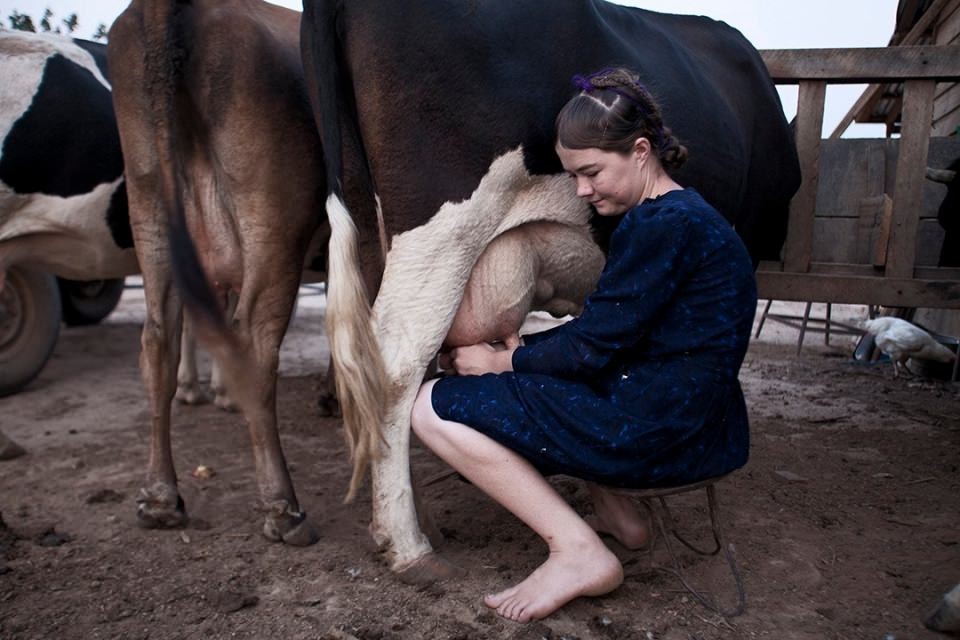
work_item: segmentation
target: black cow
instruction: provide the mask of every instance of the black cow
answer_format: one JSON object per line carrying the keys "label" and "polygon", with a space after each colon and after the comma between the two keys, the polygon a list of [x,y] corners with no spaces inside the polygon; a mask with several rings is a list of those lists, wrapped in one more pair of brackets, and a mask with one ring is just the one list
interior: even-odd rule
{"label": "black cow", "polygon": [[[785,235],[788,203],[801,181],[796,152],[775,88],[758,53],[738,31],[708,18],[659,14],[596,0],[485,1],[425,0],[305,0],[301,41],[311,100],[326,154],[331,237],[327,320],[347,427],[354,435],[356,462],[373,459],[374,537],[387,549],[394,569],[414,575],[445,575],[417,526],[407,456],[410,409],[425,368],[450,331],[473,264],[497,236],[535,220],[551,222],[555,211],[576,200],[570,180],[546,184],[563,170],[554,150],[554,117],[572,93],[571,76],[620,64],[635,69],[662,106],[668,124],[690,150],[690,160],[675,178],[697,189],[733,223],[756,260],[777,256]],[[358,227],[367,283],[377,284],[381,260],[369,239],[380,237],[385,251],[385,267],[373,311],[373,334],[366,316],[355,264],[341,258],[353,241],[353,223]],[[559,201],[548,203],[530,193],[552,188]],[[382,421],[386,448],[378,443]]]}
{"label": "black cow", "polygon": [[960,181],[956,178],[960,170],[960,158],[956,158],[947,169],[927,169],[927,178],[947,185],[947,192],[938,210],[937,217],[939,223],[945,233],[937,266],[944,267],[960,267]]}

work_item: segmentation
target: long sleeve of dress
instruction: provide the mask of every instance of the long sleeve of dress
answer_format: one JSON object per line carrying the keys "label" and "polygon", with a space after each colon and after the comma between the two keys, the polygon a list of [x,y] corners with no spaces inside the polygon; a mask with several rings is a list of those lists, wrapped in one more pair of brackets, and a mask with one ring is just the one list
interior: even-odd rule
{"label": "long sleeve of dress", "polygon": [[667,206],[648,216],[640,206],[627,213],[611,239],[608,260],[594,293],[589,296],[579,317],[550,331],[540,339],[515,351],[512,361],[514,371],[545,374],[571,379],[588,379],[606,366],[619,350],[635,347],[641,342],[658,313],[671,298],[690,269],[695,258],[686,251],[690,236],[689,220],[681,207]]}

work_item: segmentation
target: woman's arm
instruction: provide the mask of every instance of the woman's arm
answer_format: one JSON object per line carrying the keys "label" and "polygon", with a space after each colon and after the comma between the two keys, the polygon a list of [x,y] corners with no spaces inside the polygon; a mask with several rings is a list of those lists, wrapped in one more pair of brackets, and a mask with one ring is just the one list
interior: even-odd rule
{"label": "woman's arm", "polygon": [[681,208],[665,209],[650,217],[632,217],[628,213],[611,240],[610,255],[595,292],[587,299],[581,316],[559,327],[547,338],[517,350],[512,357],[512,370],[581,379],[591,376],[608,364],[619,350],[635,346],[643,340],[657,320],[658,314],[671,299],[698,259],[689,246],[690,236],[689,219]]}

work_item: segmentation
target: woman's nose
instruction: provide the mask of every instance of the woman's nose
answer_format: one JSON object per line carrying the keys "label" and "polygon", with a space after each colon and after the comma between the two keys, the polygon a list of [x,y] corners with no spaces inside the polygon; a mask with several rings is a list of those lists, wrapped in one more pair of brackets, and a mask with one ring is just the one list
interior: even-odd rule
{"label": "woman's nose", "polygon": [[593,194],[593,190],[592,186],[589,181],[583,178],[577,178],[577,196],[582,197],[587,197]]}

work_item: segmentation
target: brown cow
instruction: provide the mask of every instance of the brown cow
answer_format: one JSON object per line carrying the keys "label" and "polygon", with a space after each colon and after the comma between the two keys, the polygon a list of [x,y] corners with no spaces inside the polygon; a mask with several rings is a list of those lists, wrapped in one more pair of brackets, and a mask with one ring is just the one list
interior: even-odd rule
{"label": "brown cow", "polygon": [[[181,314],[180,296],[173,286],[173,262],[203,270],[212,286],[202,290],[224,308],[229,304],[228,332],[211,331],[202,317],[197,330],[220,364],[227,387],[248,421],[262,505],[266,515],[263,533],[270,539],[297,545],[314,543],[317,536],[298,503],[279,440],[276,417],[276,381],[279,349],[294,303],[311,238],[323,227],[323,158],[306,95],[299,51],[299,13],[255,0],[197,0],[187,3],[170,0],[134,0],[110,29],[108,54],[126,173],[133,236],[144,279],[147,314],[142,336],[141,368],[152,411],[151,451],[146,483],[137,500],[139,521],[146,527],[182,526],[187,513],[178,491],[170,443],[170,407],[176,384],[171,363],[177,359]],[[192,235],[199,251],[177,251],[169,233]]]}

